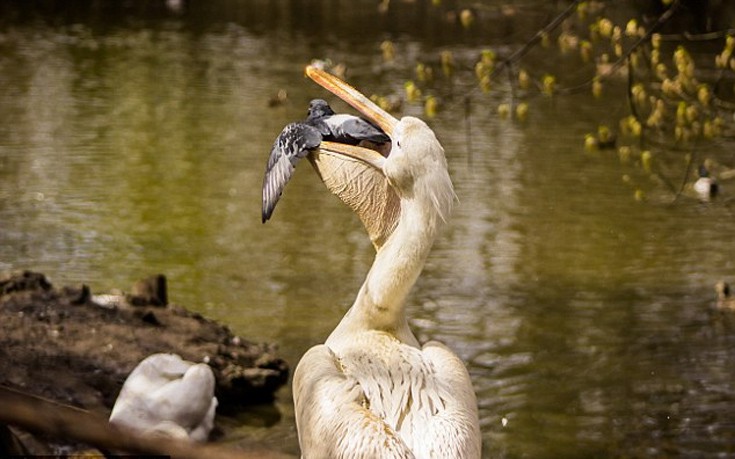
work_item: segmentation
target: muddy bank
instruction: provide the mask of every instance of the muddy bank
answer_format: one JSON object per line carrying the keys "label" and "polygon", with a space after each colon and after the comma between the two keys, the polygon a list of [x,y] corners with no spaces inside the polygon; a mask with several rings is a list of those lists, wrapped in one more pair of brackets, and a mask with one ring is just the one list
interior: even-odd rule
{"label": "muddy bank", "polygon": [[272,345],[250,342],[234,335],[228,328],[178,306],[167,304],[165,278],[158,276],[137,283],[131,294],[111,296],[92,296],[87,286],[55,287],[41,273],[25,272],[0,274],[0,384],[107,416],[127,376],[142,359],[153,353],[173,352],[192,362],[207,362],[212,368],[216,378],[216,395],[219,400],[218,414],[249,404],[271,401],[275,391],[287,382],[288,368]]}

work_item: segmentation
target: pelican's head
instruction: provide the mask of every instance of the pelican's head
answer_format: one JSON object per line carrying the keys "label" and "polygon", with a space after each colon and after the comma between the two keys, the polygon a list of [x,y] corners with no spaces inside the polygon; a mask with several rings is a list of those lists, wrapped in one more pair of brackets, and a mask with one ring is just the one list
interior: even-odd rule
{"label": "pelican's head", "polygon": [[448,218],[455,198],[452,182],[448,173],[447,164],[443,148],[437,139],[432,129],[423,121],[414,117],[407,116],[398,121],[392,134],[392,148],[383,165],[383,172],[400,197],[411,198],[425,198],[436,210],[444,222]]}
{"label": "pelican's head", "polygon": [[354,153],[361,153],[359,159],[381,170],[400,197],[410,199],[424,199],[433,205],[441,218],[446,221],[456,197],[448,171],[444,150],[430,127],[418,118],[407,116],[399,120],[379,107],[356,89],[339,79],[317,68],[309,66],[306,70],[308,76],[352,106],[377,125],[391,137],[392,146],[387,158],[363,149],[364,153],[358,152],[349,152],[350,156],[358,156]]}

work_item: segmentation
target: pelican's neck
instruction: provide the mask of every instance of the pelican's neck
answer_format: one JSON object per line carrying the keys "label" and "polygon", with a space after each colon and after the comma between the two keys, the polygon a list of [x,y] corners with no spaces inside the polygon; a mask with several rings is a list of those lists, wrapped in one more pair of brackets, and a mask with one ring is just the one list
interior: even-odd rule
{"label": "pelican's neck", "polygon": [[383,331],[410,345],[418,346],[418,342],[410,330],[405,313],[405,305],[407,297],[421,272],[434,241],[443,221],[430,199],[423,200],[402,198],[400,220],[395,230],[378,252],[372,265],[353,305],[325,343],[330,347],[339,346],[342,340],[349,340],[358,332],[371,330]]}

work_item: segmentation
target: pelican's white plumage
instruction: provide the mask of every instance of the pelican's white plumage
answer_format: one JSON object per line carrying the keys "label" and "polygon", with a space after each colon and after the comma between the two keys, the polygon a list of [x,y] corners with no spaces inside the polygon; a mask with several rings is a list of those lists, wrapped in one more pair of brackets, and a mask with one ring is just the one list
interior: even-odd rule
{"label": "pelican's white plumage", "polygon": [[[294,373],[293,390],[299,439],[303,458],[479,458],[481,446],[476,399],[469,375],[462,361],[444,345],[432,341],[421,347],[409,327],[405,311],[406,299],[421,271],[437,234],[449,216],[455,197],[443,149],[430,128],[418,118],[406,117],[398,121],[389,116],[380,126],[392,137],[393,147],[387,159],[376,155],[368,162],[341,155],[341,146],[325,145],[312,155],[312,163],[329,189],[345,201],[362,219],[377,250],[375,260],[351,308],[323,345],[314,346],[303,356]],[[343,83],[313,71],[309,76],[377,121],[373,107],[365,108],[363,100],[354,103],[355,94],[341,91]]]}
{"label": "pelican's white plumage", "polygon": [[177,438],[191,439],[197,441],[205,441],[213,427],[217,400],[214,395],[215,381],[213,372],[208,365],[189,362],[174,354],[159,353],[149,356],[139,363],[126,380],[113,408],[109,421],[113,424],[120,425],[143,434],[161,434]]}

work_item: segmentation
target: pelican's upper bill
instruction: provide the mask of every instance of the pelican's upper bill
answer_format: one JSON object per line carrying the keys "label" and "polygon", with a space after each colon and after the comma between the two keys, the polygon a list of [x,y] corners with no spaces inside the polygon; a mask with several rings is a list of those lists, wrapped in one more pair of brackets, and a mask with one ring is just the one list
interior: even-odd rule
{"label": "pelican's upper bill", "polygon": [[305,71],[306,75],[318,84],[328,90],[360,112],[367,118],[375,123],[387,134],[392,138],[395,127],[398,123],[397,119],[377,105],[353,87],[340,79],[316,67],[309,65]]}

